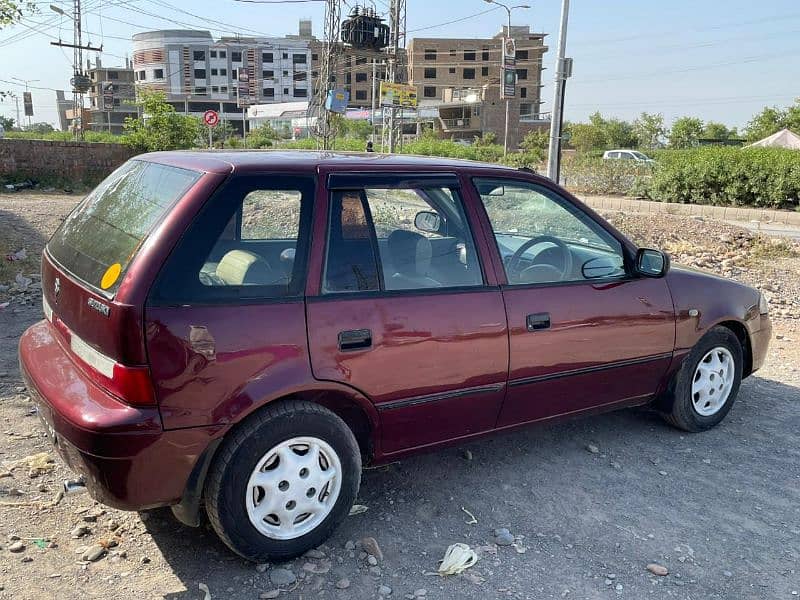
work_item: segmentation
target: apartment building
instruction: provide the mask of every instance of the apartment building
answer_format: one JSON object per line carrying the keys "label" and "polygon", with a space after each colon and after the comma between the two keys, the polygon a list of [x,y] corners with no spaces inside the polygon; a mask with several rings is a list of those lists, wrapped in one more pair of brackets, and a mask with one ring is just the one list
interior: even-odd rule
{"label": "apartment building", "polygon": [[[496,36],[486,39],[442,38],[413,38],[408,47],[409,81],[418,87],[418,96],[422,104],[439,106],[440,113],[457,114],[459,108],[465,108],[462,112],[467,118],[453,118],[441,123],[443,132],[450,137],[468,139],[490,130],[502,142],[505,122],[505,101],[499,97],[502,75],[502,41],[508,28],[504,27]],[[526,132],[534,128],[548,126],[548,116],[541,113],[543,57],[548,48],[544,43],[545,33],[531,33],[529,26],[511,26],[510,35],[516,42],[516,71],[517,75],[516,96],[510,100],[509,146],[515,149]]]}
{"label": "apartment building", "polygon": [[[311,21],[301,19],[298,34],[278,38],[267,38],[236,36],[214,39],[208,31],[186,30],[163,30],[140,33],[133,35],[133,68],[136,88],[140,90],[155,90],[165,92],[168,101],[180,112],[199,116],[209,109],[218,111],[223,120],[229,121],[237,130],[242,131],[244,111],[237,101],[240,95],[250,104],[278,102],[307,101],[313,94],[311,67],[313,59],[310,44],[312,40]],[[247,82],[241,84],[239,75],[246,72]]]}
{"label": "apartment building", "polygon": [[[89,113],[89,122],[85,124],[85,128],[97,131],[105,131],[120,135],[123,131],[125,119],[129,117],[136,118],[137,114],[137,108],[135,104],[135,95],[134,72],[131,64],[127,59],[124,67],[104,67],[99,56],[95,62],[94,66],[87,64],[87,74],[91,80],[91,87],[88,93]],[[109,112],[104,105],[103,92],[105,82],[113,85],[113,108]]]}

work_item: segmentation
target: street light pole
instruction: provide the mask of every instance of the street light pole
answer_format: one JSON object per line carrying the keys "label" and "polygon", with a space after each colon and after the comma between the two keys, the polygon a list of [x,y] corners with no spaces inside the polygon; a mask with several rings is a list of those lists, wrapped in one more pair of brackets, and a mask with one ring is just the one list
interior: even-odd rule
{"label": "street light pole", "polygon": [[548,177],[557,184],[559,179],[561,142],[561,134],[563,118],[564,91],[566,80],[569,76],[566,56],[566,39],[569,10],[569,0],[562,0],[561,19],[558,43],[558,52],[556,68],[554,96],[551,118],[551,125],[548,154]]}
{"label": "street light pole", "polygon": [[[511,37],[511,14],[513,10],[518,8],[525,9],[531,8],[529,5],[521,5],[509,6],[496,0],[484,0],[490,4],[494,4],[500,6],[506,10],[507,14],[507,24],[506,37]],[[508,152],[508,139],[510,112],[510,98],[506,97],[505,108],[504,141],[504,157]],[[501,49],[501,75],[500,79],[501,93],[504,85],[504,74],[505,66],[503,63],[503,54]],[[506,42],[504,38],[503,44]]]}

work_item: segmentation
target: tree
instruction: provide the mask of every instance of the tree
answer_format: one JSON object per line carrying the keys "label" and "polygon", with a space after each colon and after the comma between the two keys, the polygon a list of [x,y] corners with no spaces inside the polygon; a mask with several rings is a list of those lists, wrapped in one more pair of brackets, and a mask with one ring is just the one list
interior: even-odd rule
{"label": "tree", "polygon": [[684,116],[675,120],[668,136],[670,148],[689,148],[697,146],[700,138],[703,132],[703,123],[699,118]]}
{"label": "tree", "polygon": [[584,152],[605,148],[606,142],[606,137],[604,131],[595,125],[584,123],[577,123],[575,124],[570,124],[568,130],[570,137],[569,144],[579,151]]}
{"label": "tree", "polygon": [[0,28],[7,25],[17,22],[22,18],[25,13],[33,13],[37,12],[35,2],[29,1],[20,3],[15,0],[0,0]]}
{"label": "tree", "polygon": [[633,132],[637,139],[639,147],[648,148],[659,148],[662,144],[662,138],[667,132],[664,125],[664,119],[662,114],[651,114],[644,112],[633,122]]}
{"label": "tree", "polygon": [[725,125],[717,122],[709,121],[704,126],[702,134],[702,138],[717,140],[728,140],[737,137],[737,132],[736,128],[729,128]]}
{"label": "tree", "polygon": [[174,107],[167,103],[165,95],[160,92],[143,93],[138,103],[142,109],[143,116],[135,119],[126,118],[124,128],[126,134],[125,142],[134,149],[141,152],[180,149],[187,149],[194,146],[200,132],[201,125],[199,119],[177,113]]}
{"label": "tree", "polygon": [[261,148],[272,147],[279,136],[277,130],[276,132],[268,122],[259,127],[250,131],[247,138],[247,145],[251,148]]}
{"label": "tree", "polygon": [[545,129],[534,129],[526,134],[520,144],[520,146],[523,150],[530,151],[536,151],[543,152],[549,148],[549,130]]}
{"label": "tree", "polygon": [[745,136],[750,141],[756,141],[772,135],[786,126],[788,115],[786,110],[775,107],[765,107],[761,112],[756,115],[748,123],[745,128]]}
{"label": "tree", "polygon": [[39,134],[46,134],[55,131],[54,127],[50,123],[44,122],[38,122],[24,127],[24,130],[32,132]]}
{"label": "tree", "polygon": [[10,117],[0,116],[0,126],[6,131],[10,131],[14,128],[15,120]]}

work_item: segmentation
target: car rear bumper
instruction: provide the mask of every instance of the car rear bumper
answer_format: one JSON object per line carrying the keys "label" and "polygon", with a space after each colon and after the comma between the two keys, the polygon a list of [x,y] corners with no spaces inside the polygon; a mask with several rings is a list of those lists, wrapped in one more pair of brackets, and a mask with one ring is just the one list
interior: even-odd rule
{"label": "car rear bumper", "polygon": [[180,501],[190,474],[198,458],[219,431],[218,427],[193,428],[164,432],[157,407],[131,407],[95,385],[74,363],[61,345],[49,321],[41,321],[27,330],[20,339],[19,356],[21,371],[32,400],[37,404],[40,416],[56,449],[71,469],[83,477],[91,495],[104,504],[126,510],[139,510],[172,504]]}

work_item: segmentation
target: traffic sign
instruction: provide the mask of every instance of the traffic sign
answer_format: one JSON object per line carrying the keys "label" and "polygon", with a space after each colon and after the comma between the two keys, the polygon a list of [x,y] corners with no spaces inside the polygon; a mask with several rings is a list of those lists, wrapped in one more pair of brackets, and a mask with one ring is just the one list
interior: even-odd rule
{"label": "traffic sign", "polygon": [[216,111],[212,110],[208,110],[204,112],[203,120],[205,124],[210,127],[214,127],[218,125],[219,121],[219,115]]}

